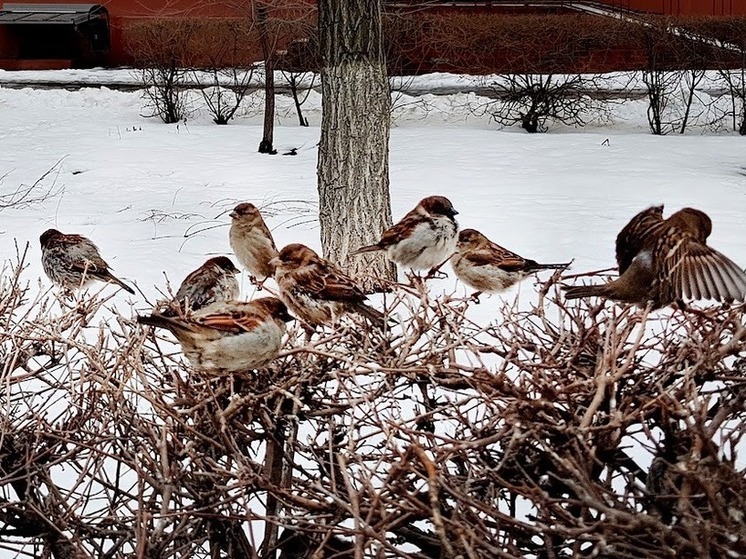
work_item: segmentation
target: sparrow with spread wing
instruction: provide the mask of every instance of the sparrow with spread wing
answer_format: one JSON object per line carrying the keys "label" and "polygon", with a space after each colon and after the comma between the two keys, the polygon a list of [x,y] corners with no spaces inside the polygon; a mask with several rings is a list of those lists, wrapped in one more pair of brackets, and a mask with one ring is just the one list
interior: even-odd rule
{"label": "sparrow with spread wing", "polygon": [[526,259],[496,244],[479,232],[473,229],[464,229],[459,234],[456,253],[451,257],[450,262],[457,277],[463,282],[476,290],[472,297],[477,297],[482,293],[498,293],[514,285],[533,272],[551,269],[566,269],[571,263],[541,264],[531,259]]}
{"label": "sparrow with spread wing", "polygon": [[271,233],[258,209],[252,203],[242,203],[237,205],[230,214],[232,220],[229,235],[229,243],[241,265],[247,270],[253,282],[261,282],[274,275],[274,267],[269,262],[279,254]]}
{"label": "sparrow with spread wing", "polygon": [[729,302],[736,300],[741,301],[746,300],[746,273],[730,259],[705,243],[712,230],[712,222],[704,212],[693,208],[684,208],[664,219],[662,205],[649,208],[637,214],[620,232],[616,240],[616,257],[619,268],[619,278],[603,285],[565,287],[567,299],[597,296],[628,303],[645,304],[650,301],[655,309],[686,299],[712,299]]}
{"label": "sparrow with spread wing", "polygon": [[91,240],[83,236],[75,234],[64,234],[54,229],[49,229],[40,236],[43,269],[50,280],[68,290],[73,291],[86,286],[94,281],[110,282],[118,285],[129,293],[134,294],[134,290],[111,273],[108,264],[102,259],[96,246]]}
{"label": "sparrow with spread wing", "polygon": [[279,355],[286,328],[285,323],[292,320],[284,303],[275,297],[265,297],[248,302],[228,301],[214,303],[184,317],[169,317],[159,313],[136,317],[139,323],[169,330],[179,342],[186,357],[194,368],[209,374],[221,375],[244,372],[265,366]]}
{"label": "sparrow with spread wing", "polygon": [[435,270],[454,253],[456,246],[458,227],[455,217],[458,213],[448,199],[442,196],[430,196],[420,201],[417,206],[403,217],[400,221],[384,232],[378,243],[360,248],[352,254],[360,254],[377,251],[385,251],[389,259],[403,266],[416,270]]}
{"label": "sparrow with spread wing", "polygon": [[383,313],[363,303],[368,298],[351,278],[330,262],[322,258],[313,250],[303,244],[290,244],[282,249],[277,257],[272,262],[276,268],[275,279],[279,286],[279,295],[293,313],[304,322],[312,326],[332,323],[347,312],[354,312],[362,315],[379,327],[383,327],[385,321]]}

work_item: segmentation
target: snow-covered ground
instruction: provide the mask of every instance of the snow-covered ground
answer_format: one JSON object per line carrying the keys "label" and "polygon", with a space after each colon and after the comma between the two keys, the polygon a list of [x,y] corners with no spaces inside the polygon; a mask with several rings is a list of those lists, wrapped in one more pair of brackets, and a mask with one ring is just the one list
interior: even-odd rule
{"label": "snow-covered ground", "polygon": [[[142,116],[142,94],[101,88],[65,89],[9,89],[0,87],[0,260],[13,260],[17,245],[30,244],[30,267],[24,277],[49,285],[41,269],[38,237],[47,227],[83,234],[94,240],[117,276],[136,284],[142,293],[132,297],[120,290],[115,296],[125,310],[130,300],[138,310],[148,310],[169,277],[174,287],[209,256],[229,253],[227,212],[240,201],[250,201],[262,207],[279,246],[300,241],[320,250],[316,209],[316,146],[319,135],[320,99],[313,92],[304,108],[313,126],[299,128],[290,98],[280,98],[275,139],[278,156],[261,155],[255,152],[261,138],[261,99],[251,99],[239,118],[228,126],[215,126],[206,111],[197,111],[184,123],[169,125]],[[452,95],[397,96],[391,139],[391,194],[394,218],[398,219],[424,196],[441,193],[454,201],[462,227],[474,227],[505,247],[541,262],[562,262],[574,259],[573,272],[610,267],[614,262],[614,238],[631,216],[648,205],[666,203],[668,213],[686,205],[703,209],[713,218],[714,226],[710,244],[746,266],[746,151],[741,137],[730,134],[708,134],[694,127],[688,135],[652,136],[647,130],[645,101],[629,101],[613,107],[614,123],[581,129],[555,128],[548,134],[529,135],[517,129],[501,129],[474,108],[487,101],[470,92]],[[493,320],[501,298],[513,299],[519,287],[504,295],[487,297],[473,311],[486,320]],[[432,283],[432,290],[469,292],[452,277]],[[75,78],[100,84],[101,73],[76,73]],[[70,79],[59,73],[35,73],[41,81]],[[423,77],[435,86],[467,78]],[[2,205],[20,197],[24,203],[2,210]],[[244,277],[244,298],[253,295]],[[520,296],[532,297],[534,291],[524,288]],[[297,147],[297,156],[281,155]]]}
{"label": "snow-covered ground", "polygon": [[[186,124],[166,125],[153,118],[143,118],[141,93],[114,91],[104,87],[75,90],[0,89],[0,196],[23,190],[43,177],[27,200],[47,192],[46,199],[0,211],[0,254],[4,260],[14,255],[14,243],[31,243],[31,267],[27,277],[43,276],[39,260],[38,235],[49,227],[87,235],[97,243],[116,274],[135,283],[151,299],[164,284],[164,273],[175,284],[212,254],[229,254],[227,210],[246,199],[265,207],[279,246],[299,240],[319,249],[318,225],[315,219],[317,126],[299,127],[289,98],[280,98],[275,143],[280,153],[272,157],[255,152],[262,134],[258,100],[229,126],[215,126],[205,111],[194,113]],[[400,217],[426,195],[441,194],[453,199],[462,226],[476,228],[499,243],[527,257],[550,262],[574,259],[574,272],[612,266],[615,234],[634,213],[652,204],[666,203],[668,212],[690,204],[709,213],[715,224],[710,244],[746,266],[746,156],[742,138],[732,134],[708,135],[694,128],[690,135],[651,136],[647,130],[644,101],[630,101],[615,107],[615,124],[581,129],[555,128],[548,134],[529,135],[516,128],[500,130],[487,116],[476,116],[470,107],[480,100],[473,94],[399,98],[391,138],[391,193],[394,218]],[[304,107],[313,122],[318,120],[320,101],[314,93]],[[444,289],[464,289],[453,280],[444,281]],[[298,156],[281,155],[296,146]]]}

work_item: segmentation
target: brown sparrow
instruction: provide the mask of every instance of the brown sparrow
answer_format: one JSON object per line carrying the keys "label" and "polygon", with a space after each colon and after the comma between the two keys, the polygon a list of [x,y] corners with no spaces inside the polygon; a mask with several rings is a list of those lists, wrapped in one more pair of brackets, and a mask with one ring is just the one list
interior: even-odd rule
{"label": "brown sparrow", "polygon": [[318,256],[316,252],[302,244],[290,244],[282,249],[272,263],[276,267],[275,278],[279,286],[279,295],[293,313],[303,321],[312,326],[327,324],[334,322],[346,312],[357,312],[379,327],[384,326],[384,314],[365,304],[366,296],[353,280],[332,263]]}
{"label": "brown sparrow", "polygon": [[454,217],[458,213],[447,198],[440,196],[432,196],[422,199],[415,208],[408,213],[397,223],[383,233],[380,241],[376,244],[360,248],[352,254],[359,254],[376,251],[386,251],[389,259],[403,266],[416,270],[433,270],[438,267],[454,253],[457,239],[458,225]]}
{"label": "brown sparrow", "polygon": [[714,299],[728,302],[746,299],[746,274],[731,260],[705,243],[712,229],[711,219],[703,212],[692,208],[685,208],[664,219],[662,205],[649,208],[639,213],[621,230],[616,241],[616,255],[620,277],[604,285],[565,287],[567,299],[594,296],[599,296],[623,302],[643,304],[650,302],[657,308],[688,298],[693,299]]}
{"label": "brown sparrow", "polygon": [[282,338],[286,330],[285,323],[293,319],[288,313],[285,304],[275,297],[265,297],[248,302],[228,301],[214,303],[185,317],[168,317],[158,313],[136,317],[139,323],[168,329],[178,340],[186,357],[195,369],[212,374],[227,374],[244,372],[264,366],[277,357],[282,346]]}
{"label": "brown sparrow", "polygon": [[240,292],[239,284],[235,276],[240,272],[229,258],[222,256],[208,259],[204,264],[189,274],[182,282],[174,298],[169,305],[169,309],[162,311],[164,315],[173,316],[173,312],[178,309],[182,314],[189,310],[198,310],[213,303],[238,299]]}
{"label": "brown sparrow", "polygon": [[229,242],[239,262],[247,271],[254,282],[260,282],[274,275],[274,268],[269,262],[279,254],[271,233],[264,221],[258,209],[251,203],[242,203],[237,205],[230,214],[232,221],[229,233]]}
{"label": "brown sparrow", "polygon": [[552,264],[540,264],[533,260],[526,259],[496,244],[474,229],[465,229],[460,232],[457,247],[457,252],[451,257],[450,262],[457,277],[467,285],[477,290],[472,296],[477,298],[480,293],[497,293],[503,291],[522,280],[530,273],[550,269],[566,269],[570,263]]}
{"label": "brown sparrow", "polygon": [[75,234],[64,234],[54,229],[49,229],[40,236],[43,269],[51,281],[67,290],[73,291],[86,286],[94,281],[111,282],[118,285],[129,293],[134,294],[134,290],[111,273],[108,265],[100,255],[98,249],[92,241],[83,236]]}

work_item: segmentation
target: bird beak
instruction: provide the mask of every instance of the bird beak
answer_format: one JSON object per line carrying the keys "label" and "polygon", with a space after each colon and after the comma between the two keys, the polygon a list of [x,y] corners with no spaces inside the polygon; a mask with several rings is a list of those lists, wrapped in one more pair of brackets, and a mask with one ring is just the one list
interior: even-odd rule
{"label": "bird beak", "polygon": [[238,214],[234,211],[233,211],[229,213],[229,216],[234,219],[238,217]]}
{"label": "bird beak", "polygon": [[450,212],[451,217],[454,217],[460,213],[454,209]]}
{"label": "bird beak", "polygon": [[275,268],[279,267],[280,266],[282,262],[280,258],[278,257],[274,257],[267,263],[271,266]]}

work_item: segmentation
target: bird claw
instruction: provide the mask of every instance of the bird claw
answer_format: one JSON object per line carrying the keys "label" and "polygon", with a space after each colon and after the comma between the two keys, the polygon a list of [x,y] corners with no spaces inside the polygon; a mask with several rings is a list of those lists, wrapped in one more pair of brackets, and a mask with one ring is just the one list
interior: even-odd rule
{"label": "bird claw", "polygon": [[448,273],[441,271],[438,267],[430,270],[424,279],[448,279]]}
{"label": "bird claw", "polygon": [[264,278],[266,279],[260,281],[256,276],[250,275],[249,278],[250,283],[256,286],[257,290],[260,291],[262,290],[265,282],[267,278]]}
{"label": "bird claw", "polygon": [[476,304],[480,304],[480,297],[482,293],[481,291],[477,291],[473,293],[472,294],[469,299],[473,301]]}

